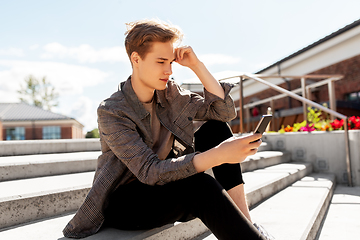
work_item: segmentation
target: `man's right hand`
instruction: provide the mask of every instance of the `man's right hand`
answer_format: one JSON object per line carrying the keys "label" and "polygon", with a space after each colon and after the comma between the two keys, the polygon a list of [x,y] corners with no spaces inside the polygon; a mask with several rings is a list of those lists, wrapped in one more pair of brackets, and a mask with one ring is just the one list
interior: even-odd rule
{"label": "man's right hand", "polygon": [[195,155],[193,162],[195,169],[199,172],[205,171],[210,168],[226,163],[240,163],[245,160],[249,156],[255,154],[262,142],[261,140],[262,134],[254,134],[249,136],[239,137],[233,137],[226,140],[221,143],[217,146],[209,150],[199,154]]}

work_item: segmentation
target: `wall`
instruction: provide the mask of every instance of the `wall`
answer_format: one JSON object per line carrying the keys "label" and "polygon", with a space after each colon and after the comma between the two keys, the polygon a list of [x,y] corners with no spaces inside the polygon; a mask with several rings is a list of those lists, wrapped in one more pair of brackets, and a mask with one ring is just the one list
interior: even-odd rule
{"label": "wall", "polygon": [[[309,133],[305,132],[289,133],[280,134],[278,133],[266,133],[263,137],[263,141],[271,144],[273,150],[288,151],[292,153],[292,161],[312,162],[315,172],[320,172],[335,173],[338,183],[343,184],[347,183],[347,168],[345,154],[345,142],[344,131],[333,131],[331,132],[313,132]],[[360,130],[350,130],[349,133],[350,151],[352,172],[352,180],[354,185],[360,186]]]}
{"label": "wall", "polygon": [[68,126],[66,127],[61,127],[61,139],[69,139],[73,138],[72,135],[72,127]]}
{"label": "wall", "polygon": [[2,123],[0,120],[0,141],[4,140],[3,139],[3,132]]}
{"label": "wall", "polygon": [[25,128],[25,139],[28,140],[36,140],[41,139],[43,138],[42,133],[42,126],[30,126]]}
{"label": "wall", "polygon": [[6,141],[6,128],[13,127],[25,127],[25,140],[38,140],[43,139],[43,126],[61,126],[61,138],[63,139],[84,138],[84,135],[82,133],[83,126],[75,120],[71,119],[69,120],[60,120],[48,121],[44,120],[34,121],[12,121],[4,122],[3,127],[3,134],[2,138]]}
{"label": "wall", "polygon": [[[339,88],[351,92],[355,88],[360,89],[359,78],[360,74],[358,70],[360,66],[359,62],[360,54],[360,48],[358,47],[360,43],[360,24],[344,32],[293,57],[276,65],[262,71],[261,74],[268,75],[278,75],[280,69],[281,75],[303,75],[311,73],[340,74],[346,74],[345,81],[341,80],[335,84]],[[250,80],[244,82],[244,91],[245,103],[247,103],[254,97],[261,99],[273,95],[278,93],[269,89],[264,85]],[[288,106],[288,99],[284,98],[275,102],[275,108],[283,108]],[[276,78],[265,80],[277,85],[287,86],[282,79]],[[327,87],[322,87],[317,97],[328,98]],[[239,100],[239,87],[232,89],[231,94],[235,100]],[[291,90],[300,87],[300,80],[291,81]],[[343,99],[344,92],[341,90],[336,94],[338,99]],[[292,104],[296,107],[300,102],[293,100]],[[352,82],[353,77],[358,78]]]}
{"label": "wall", "polygon": [[[320,69],[311,73],[312,74],[340,74],[345,75],[343,79],[335,82],[335,95],[337,100],[345,100],[346,94],[353,92],[360,91],[360,55],[351,58],[327,67]],[[319,88],[317,93],[312,95],[312,99],[316,101],[326,101],[329,99],[328,95],[328,91],[326,86]]]}
{"label": "wall", "polygon": [[[307,74],[340,74],[344,75],[344,78],[340,80],[335,82],[335,94],[337,100],[345,100],[346,94],[356,91],[360,91],[360,55],[354,57],[337,63]],[[317,102],[324,102],[329,100],[327,84],[323,86],[319,87],[312,94],[310,100]],[[278,92],[272,89],[267,89],[265,90],[244,98],[244,103],[246,104],[250,102],[254,99],[264,99],[273,96],[278,95]],[[281,109],[288,108],[289,104],[289,99],[287,97],[274,101],[275,109]],[[293,90],[301,87],[301,83],[300,80],[291,80],[290,83],[291,90]],[[303,106],[300,102],[294,99],[291,99],[291,104],[292,108]],[[266,112],[268,104],[264,104],[260,109],[262,113]],[[288,89],[287,84],[283,82],[279,86],[283,88]]]}

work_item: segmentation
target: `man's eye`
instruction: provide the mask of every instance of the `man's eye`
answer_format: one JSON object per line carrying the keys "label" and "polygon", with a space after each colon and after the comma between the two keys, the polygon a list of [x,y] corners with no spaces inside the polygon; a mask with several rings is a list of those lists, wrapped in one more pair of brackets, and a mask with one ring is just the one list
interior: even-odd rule
{"label": "man's eye", "polygon": [[165,62],[159,62],[157,63],[163,64]]}

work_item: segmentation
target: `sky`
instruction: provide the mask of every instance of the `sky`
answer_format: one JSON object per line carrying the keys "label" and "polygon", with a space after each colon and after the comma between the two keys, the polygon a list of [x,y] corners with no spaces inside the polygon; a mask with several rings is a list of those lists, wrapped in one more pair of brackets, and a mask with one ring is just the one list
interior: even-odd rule
{"label": "sky", "polygon": [[[74,118],[84,125],[84,132],[97,128],[96,110],[100,102],[116,91],[119,83],[126,80],[131,73],[131,66],[124,48],[125,23],[145,19],[158,19],[169,22],[180,27],[185,36],[181,44],[192,46],[199,59],[203,62],[216,78],[229,77],[241,72],[256,72],[355,21],[360,19],[360,0],[254,0],[250,1],[238,0],[174,1],[152,0],[56,0],[0,0],[0,103],[19,102],[20,96],[17,92],[28,76],[32,75],[39,79],[46,78],[59,94],[59,106],[52,111]],[[196,77],[190,70],[174,63],[172,77],[179,83]]]}

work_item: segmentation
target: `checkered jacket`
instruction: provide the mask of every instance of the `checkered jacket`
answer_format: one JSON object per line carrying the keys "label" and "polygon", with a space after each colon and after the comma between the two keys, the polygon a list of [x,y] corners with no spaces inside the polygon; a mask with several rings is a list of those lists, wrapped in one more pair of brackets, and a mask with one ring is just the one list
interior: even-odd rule
{"label": "checkered jacket", "polygon": [[135,176],[139,181],[151,185],[161,185],[190,176],[197,173],[192,162],[194,156],[193,143],[194,132],[193,127],[193,120],[208,120],[212,119],[225,122],[233,119],[236,115],[234,104],[229,93],[233,84],[221,83],[225,93],[225,101],[204,89],[204,97],[181,88],[173,81],[169,81],[165,90],[155,91],[156,113],[161,123],[174,134],[175,138],[173,149],[177,157],[160,161],[157,156],[152,150],[153,146],[150,123],[150,115],[138,99],[131,85],[131,77],[126,81],[121,83],[118,90],[109,98],[103,101],[98,108],[98,123],[102,153],[99,157],[93,185],[83,203],[73,218],[67,225],[63,231],[64,237],[81,238],[97,233],[104,221],[104,211],[106,207],[109,194]]}

